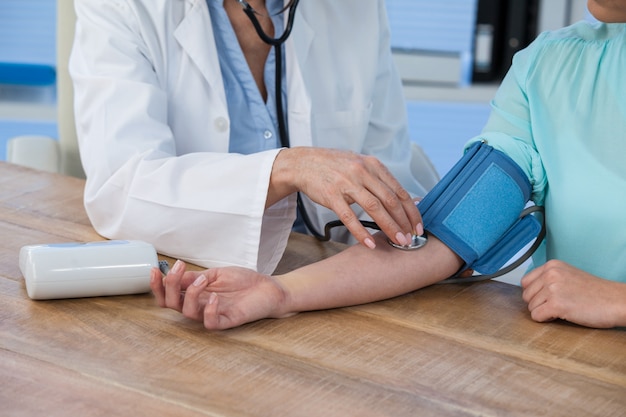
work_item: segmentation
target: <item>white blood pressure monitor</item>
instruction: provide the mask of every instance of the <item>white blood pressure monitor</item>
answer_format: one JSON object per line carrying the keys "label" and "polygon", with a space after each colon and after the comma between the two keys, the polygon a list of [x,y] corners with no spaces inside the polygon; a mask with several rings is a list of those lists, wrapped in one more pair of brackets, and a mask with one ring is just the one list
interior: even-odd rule
{"label": "white blood pressure monitor", "polygon": [[31,299],[39,300],[133,294],[148,292],[150,288],[150,272],[153,267],[158,267],[159,263],[155,249],[152,245],[142,241],[118,240],[110,240],[86,243],[65,243],[30,245],[20,248],[19,265],[26,282],[27,293]]}

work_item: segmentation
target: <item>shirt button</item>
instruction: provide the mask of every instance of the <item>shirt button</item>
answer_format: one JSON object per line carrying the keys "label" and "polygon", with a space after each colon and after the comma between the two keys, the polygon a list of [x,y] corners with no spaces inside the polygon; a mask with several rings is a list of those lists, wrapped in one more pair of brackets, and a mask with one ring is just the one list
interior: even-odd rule
{"label": "shirt button", "polygon": [[219,117],[214,120],[214,125],[215,129],[219,132],[224,132],[228,130],[228,122],[226,118],[223,117]]}
{"label": "shirt button", "polygon": [[265,139],[269,139],[273,137],[273,135],[271,131],[267,130],[265,130],[264,133],[264,137]]}

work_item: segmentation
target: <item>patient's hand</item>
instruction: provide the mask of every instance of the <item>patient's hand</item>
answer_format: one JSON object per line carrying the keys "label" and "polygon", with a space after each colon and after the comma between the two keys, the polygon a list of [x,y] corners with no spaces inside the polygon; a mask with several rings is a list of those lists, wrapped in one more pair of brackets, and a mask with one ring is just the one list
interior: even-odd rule
{"label": "patient's hand", "polygon": [[191,319],[203,322],[206,329],[226,329],[264,318],[273,317],[277,318],[289,315],[280,312],[287,298],[285,290],[273,277],[261,274],[249,269],[237,267],[213,268],[202,271],[186,271],[183,261],[178,261],[164,279],[157,267],[152,271],[151,286],[156,298],[158,305],[176,310]]}
{"label": "patient's hand", "polygon": [[523,298],[527,303],[533,319],[542,322],[557,319],[562,319],[585,326],[599,328],[608,328],[626,325],[626,284],[611,281],[597,277],[561,261],[552,260],[527,274],[521,281],[523,289]]}

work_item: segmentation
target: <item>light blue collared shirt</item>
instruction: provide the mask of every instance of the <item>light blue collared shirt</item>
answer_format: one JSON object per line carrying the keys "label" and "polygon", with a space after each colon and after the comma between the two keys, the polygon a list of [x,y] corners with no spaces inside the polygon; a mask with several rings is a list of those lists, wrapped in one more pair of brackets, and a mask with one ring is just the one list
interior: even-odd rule
{"label": "light blue collared shirt", "polygon": [[[266,62],[264,77],[267,91],[267,103],[263,99],[248,66],[229,19],[224,9],[222,0],[207,0],[215,38],[225,90],[230,120],[230,140],[229,151],[233,153],[249,154],[280,147],[275,99],[275,54],[273,46]],[[267,1],[267,8],[272,18],[276,33],[280,34],[283,27],[283,13],[277,14],[283,7],[282,0]],[[286,103],[286,97],[283,92],[283,103]],[[283,76],[283,87],[286,80]]]}
{"label": "light blue collared shirt", "polygon": [[[234,153],[249,154],[276,148],[282,145],[279,137],[275,96],[275,51],[272,47],[266,63],[264,76],[267,92],[267,102],[264,102],[248,66],[229,19],[224,9],[222,0],[207,0],[223,78],[231,126],[229,152]],[[266,5],[274,23],[276,37],[281,36],[284,25],[284,14],[279,12],[283,6],[282,0],[269,0]],[[306,234],[306,229],[298,211],[298,216],[293,229]],[[284,113],[287,104],[285,75],[283,76],[282,86]],[[283,61],[283,73],[285,74],[285,65]]]}

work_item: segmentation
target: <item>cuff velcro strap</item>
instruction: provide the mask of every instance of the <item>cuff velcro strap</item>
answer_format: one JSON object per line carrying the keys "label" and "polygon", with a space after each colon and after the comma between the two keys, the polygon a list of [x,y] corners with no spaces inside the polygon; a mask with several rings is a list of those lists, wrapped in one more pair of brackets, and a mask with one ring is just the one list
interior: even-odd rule
{"label": "cuff velcro strap", "polygon": [[510,259],[539,233],[541,226],[534,216],[519,217],[530,197],[532,189],[526,176],[519,166],[505,154],[482,142],[477,142],[471,146],[460,160],[424,198],[418,205],[426,230],[438,238],[465,261],[465,266],[483,274],[490,274],[496,271]]}

